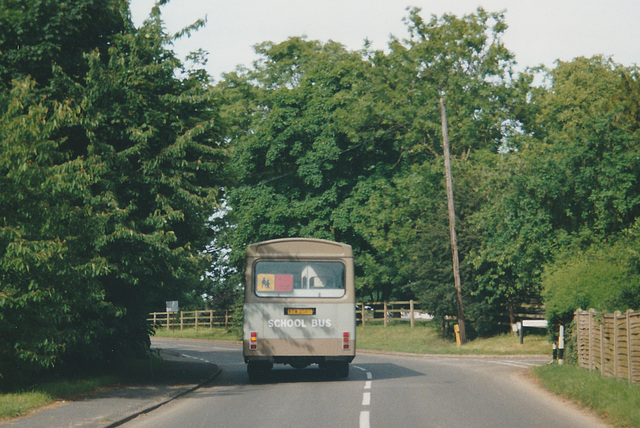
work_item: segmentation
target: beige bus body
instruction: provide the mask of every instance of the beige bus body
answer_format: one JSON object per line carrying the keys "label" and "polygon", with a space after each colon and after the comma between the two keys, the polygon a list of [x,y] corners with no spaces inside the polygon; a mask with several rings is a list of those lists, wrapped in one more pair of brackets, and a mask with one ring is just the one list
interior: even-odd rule
{"label": "beige bus body", "polygon": [[285,238],[258,243],[247,246],[245,281],[243,340],[243,354],[250,378],[254,380],[268,373],[274,364],[289,364],[298,369],[311,364],[318,364],[341,377],[348,376],[349,363],[355,358],[355,300],[353,258],[352,248],[348,245],[325,240],[300,238]]}

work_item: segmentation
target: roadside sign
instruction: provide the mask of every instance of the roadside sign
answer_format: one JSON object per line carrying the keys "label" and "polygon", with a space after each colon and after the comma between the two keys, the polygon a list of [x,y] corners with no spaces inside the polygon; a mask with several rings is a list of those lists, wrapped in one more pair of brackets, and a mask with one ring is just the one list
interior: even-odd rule
{"label": "roadside sign", "polygon": [[178,312],[179,310],[178,301],[167,301],[166,304],[166,312]]}

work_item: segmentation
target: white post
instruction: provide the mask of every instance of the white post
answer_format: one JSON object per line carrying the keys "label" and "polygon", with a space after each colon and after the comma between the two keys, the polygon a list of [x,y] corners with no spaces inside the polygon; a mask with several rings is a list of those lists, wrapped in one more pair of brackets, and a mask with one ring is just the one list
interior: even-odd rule
{"label": "white post", "polygon": [[564,361],[564,349],[565,345],[564,332],[564,325],[560,325],[559,329],[558,360],[558,365],[562,365]]}
{"label": "white post", "polygon": [[413,330],[414,326],[414,301],[412,300],[410,300],[410,326]]}

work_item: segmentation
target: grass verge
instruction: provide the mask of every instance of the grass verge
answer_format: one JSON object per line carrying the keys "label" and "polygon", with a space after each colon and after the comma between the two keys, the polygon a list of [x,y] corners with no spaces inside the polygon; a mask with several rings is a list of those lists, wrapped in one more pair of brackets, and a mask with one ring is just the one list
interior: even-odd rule
{"label": "grass verge", "polygon": [[178,329],[174,330],[160,329],[156,331],[156,337],[169,338],[185,338],[194,339],[211,340],[234,341],[242,340],[242,332],[239,330],[230,330],[223,327],[214,327],[212,328],[201,328],[197,330],[193,329],[193,328],[181,330]]}
{"label": "grass verge", "polygon": [[148,359],[134,360],[128,360],[117,365],[115,369],[99,373],[90,372],[80,375],[53,377],[41,383],[30,385],[24,385],[13,390],[0,392],[0,421],[7,419],[25,415],[32,411],[61,400],[71,399],[80,396],[122,383],[130,384],[147,382],[162,369],[162,360],[158,356],[153,356]]}
{"label": "grass verge", "polygon": [[592,372],[574,365],[558,365],[554,364],[534,368],[534,372],[545,388],[557,394],[570,399],[592,409],[600,415],[606,418],[607,422],[615,426],[628,427],[640,427],[640,385],[633,385],[625,380],[604,377],[597,371]]}

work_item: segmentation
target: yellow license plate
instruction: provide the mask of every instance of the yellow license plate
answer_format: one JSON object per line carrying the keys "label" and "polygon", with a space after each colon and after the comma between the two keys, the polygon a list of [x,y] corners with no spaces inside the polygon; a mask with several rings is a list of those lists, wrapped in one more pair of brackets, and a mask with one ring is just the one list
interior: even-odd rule
{"label": "yellow license plate", "polygon": [[316,313],[316,309],[314,308],[285,308],[284,310],[284,314],[287,315],[315,315]]}

